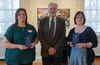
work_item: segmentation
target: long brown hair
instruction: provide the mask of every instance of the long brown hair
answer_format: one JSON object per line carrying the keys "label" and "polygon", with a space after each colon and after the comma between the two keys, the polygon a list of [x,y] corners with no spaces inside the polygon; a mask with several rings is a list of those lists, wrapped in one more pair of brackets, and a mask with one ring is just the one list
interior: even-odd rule
{"label": "long brown hair", "polygon": [[27,21],[28,16],[27,18],[27,13],[25,9],[23,8],[19,8],[16,10],[15,17],[15,23],[13,24],[17,25],[18,23],[18,16],[20,11],[24,11],[26,16],[25,24],[27,25],[28,24]]}

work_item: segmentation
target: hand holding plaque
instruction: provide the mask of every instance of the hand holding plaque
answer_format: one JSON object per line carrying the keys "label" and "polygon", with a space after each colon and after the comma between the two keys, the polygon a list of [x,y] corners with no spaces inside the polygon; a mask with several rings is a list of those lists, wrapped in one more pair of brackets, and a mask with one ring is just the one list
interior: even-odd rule
{"label": "hand holding plaque", "polygon": [[32,42],[32,30],[28,30],[27,35],[25,37],[25,45],[28,47],[30,47]]}
{"label": "hand holding plaque", "polygon": [[72,44],[74,45],[78,43],[79,41],[79,33],[74,33],[72,39]]}

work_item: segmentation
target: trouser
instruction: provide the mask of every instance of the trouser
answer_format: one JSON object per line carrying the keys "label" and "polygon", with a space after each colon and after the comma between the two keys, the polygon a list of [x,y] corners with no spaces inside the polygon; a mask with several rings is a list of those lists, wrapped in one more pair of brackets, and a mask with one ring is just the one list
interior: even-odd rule
{"label": "trouser", "polygon": [[42,57],[42,59],[43,65],[61,65],[62,61],[62,58],[61,57],[49,56],[47,57]]}

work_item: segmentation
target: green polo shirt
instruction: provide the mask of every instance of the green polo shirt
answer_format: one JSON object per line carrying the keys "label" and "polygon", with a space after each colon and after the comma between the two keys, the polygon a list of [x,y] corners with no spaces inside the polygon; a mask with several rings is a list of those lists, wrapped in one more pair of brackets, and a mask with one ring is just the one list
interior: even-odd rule
{"label": "green polo shirt", "polygon": [[[37,33],[35,29],[32,25],[29,24],[25,27],[21,27],[14,25],[12,25],[9,27],[4,35],[8,41],[9,40],[11,43],[16,44],[25,45],[25,37],[27,34],[27,33],[31,32],[32,33],[31,35],[32,39],[31,40],[33,43],[37,36]],[[21,64],[25,64],[33,62],[35,59],[35,48],[30,49],[30,48],[26,50],[14,49],[12,49],[6,48],[5,55],[5,59],[8,64],[16,65]]]}

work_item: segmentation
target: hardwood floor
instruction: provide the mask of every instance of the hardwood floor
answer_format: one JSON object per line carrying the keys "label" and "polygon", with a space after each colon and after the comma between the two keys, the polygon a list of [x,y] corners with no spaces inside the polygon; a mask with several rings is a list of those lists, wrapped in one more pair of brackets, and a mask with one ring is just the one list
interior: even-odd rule
{"label": "hardwood floor", "polygon": [[95,65],[100,65],[100,57],[98,58],[96,58],[95,61]]}
{"label": "hardwood floor", "polygon": [[[100,65],[100,57],[97,57],[95,60],[95,65]],[[33,65],[42,65],[42,63],[40,62],[37,62],[33,63]],[[3,61],[0,61],[0,65],[5,65],[7,64]]]}

